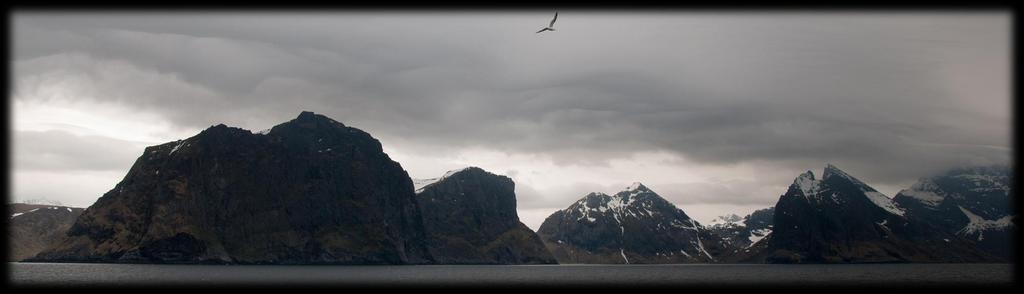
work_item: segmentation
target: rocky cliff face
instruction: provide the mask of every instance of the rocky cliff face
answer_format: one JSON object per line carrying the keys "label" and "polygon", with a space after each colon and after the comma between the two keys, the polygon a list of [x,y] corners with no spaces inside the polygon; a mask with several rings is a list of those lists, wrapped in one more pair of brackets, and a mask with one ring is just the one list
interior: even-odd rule
{"label": "rocky cliff face", "polygon": [[538,232],[559,263],[681,263],[714,262],[716,258],[729,250],[720,238],[689,217],[681,210],[640,183],[635,183],[625,190],[611,196],[601,193],[591,193],[563,210],[555,212],[544,221]]}
{"label": "rocky cliff face", "polygon": [[413,185],[407,173],[383,152],[380,143],[365,132],[310,112],[304,112],[293,120],[276,126],[267,132],[254,134],[246,130],[219,125],[210,128],[193,137],[147,148],[122,181],[85,211],[69,229],[64,240],[34,258],[39,261],[146,262],[177,263],[214,262],[218,263],[329,264],[411,264],[432,262]]}
{"label": "rocky cliff face", "polygon": [[909,219],[904,209],[871,187],[832,165],[827,165],[821,179],[816,179],[813,173],[809,171],[797,177],[775,206],[774,229],[770,236],[752,247],[751,256],[743,259],[758,262],[799,263],[920,262],[949,262],[994,261],[994,257],[974,249],[972,242],[951,234],[943,233],[928,223]]}
{"label": "rocky cliff face", "polygon": [[1016,229],[1014,212],[1012,204],[1013,194],[1011,189],[1012,181],[1012,170],[1007,166],[991,166],[987,167],[957,168],[940,175],[921,179],[910,188],[900,191],[894,198],[894,202],[905,208],[909,217],[922,220],[936,225],[948,233],[952,233],[975,242],[979,248],[1007,260],[1011,260],[1013,251],[1012,237]]}
{"label": "rocky cliff face", "polygon": [[9,217],[8,236],[7,240],[10,250],[8,261],[19,261],[34,256],[41,251],[57,243],[74,222],[77,217],[82,213],[84,209],[62,206],[15,203],[8,205]]}
{"label": "rocky cliff face", "polygon": [[537,234],[521,223],[517,215],[514,182],[508,177],[496,175],[474,167],[449,172],[441,178],[428,180],[414,181],[422,185],[417,190],[419,205],[422,212],[431,252],[438,263],[447,264],[551,264],[557,262],[547,250]]}

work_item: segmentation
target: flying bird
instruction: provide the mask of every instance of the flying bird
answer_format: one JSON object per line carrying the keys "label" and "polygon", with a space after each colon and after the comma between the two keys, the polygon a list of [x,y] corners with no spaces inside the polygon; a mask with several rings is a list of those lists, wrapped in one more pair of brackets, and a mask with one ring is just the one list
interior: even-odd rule
{"label": "flying bird", "polygon": [[553,27],[554,24],[557,19],[558,13],[556,12],[548,27],[546,27],[536,32],[536,33],[540,33],[546,31],[555,31],[555,29]]}

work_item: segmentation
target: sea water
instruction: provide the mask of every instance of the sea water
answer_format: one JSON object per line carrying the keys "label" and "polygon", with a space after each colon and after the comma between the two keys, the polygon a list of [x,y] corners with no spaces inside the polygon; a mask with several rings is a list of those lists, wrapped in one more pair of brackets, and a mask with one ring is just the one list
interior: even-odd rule
{"label": "sea water", "polygon": [[657,265],[417,265],[395,266],[271,265],[170,265],[136,264],[38,263],[16,263],[7,263],[13,285],[73,286],[86,285],[299,285],[307,284],[324,285],[478,285],[497,284],[514,285],[659,286],[688,285],[819,285],[842,284],[871,285],[1010,285],[1013,280],[1013,264],[844,264],[820,265],[715,264]]}

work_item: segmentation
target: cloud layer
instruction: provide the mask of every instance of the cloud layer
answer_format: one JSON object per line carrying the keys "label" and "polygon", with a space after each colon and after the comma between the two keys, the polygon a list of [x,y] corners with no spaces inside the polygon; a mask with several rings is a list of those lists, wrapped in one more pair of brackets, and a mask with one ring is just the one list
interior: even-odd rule
{"label": "cloud layer", "polygon": [[[666,154],[663,172],[684,174],[719,166],[718,179],[656,180],[691,203],[762,204],[781,194],[754,195],[788,183],[796,173],[832,162],[871,183],[895,186],[957,164],[1008,163],[1010,154],[1009,13],[686,13],[561,11],[555,32],[533,34],[550,16],[548,11],[482,12],[402,12],[259,14],[169,13],[15,13],[13,23],[15,100],[22,103],[115,105],[162,118],[177,135],[219,123],[262,130],[295,116],[301,110],[313,110],[369,132],[409,161],[402,164],[422,178],[445,172],[416,165],[430,158],[464,158],[470,148],[528,159],[532,167],[614,169],[641,154]],[[529,188],[520,192],[521,208],[561,208],[582,195],[561,195],[595,184],[610,187],[622,184],[568,174],[562,179],[516,180]],[[84,140],[61,132],[16,132],[15,142],[26,149],[60,140]],[[62,159],[69,167],[108,168],[116,160]],[[16,153],[19,167],[60,166],[38,159],[39,154]],[[751,177],[735,167],[746,166],[768,175]],[[638,177],[658,177],[646,171],[629,171]],[[487,164],[513,166],[498,160]],[[132,152],[109,147],[110,152]]]}

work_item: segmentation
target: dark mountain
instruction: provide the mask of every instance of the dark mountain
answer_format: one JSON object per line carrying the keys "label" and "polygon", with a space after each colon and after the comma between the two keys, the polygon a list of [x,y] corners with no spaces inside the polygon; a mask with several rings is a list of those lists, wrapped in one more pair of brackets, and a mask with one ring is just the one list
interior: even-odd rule
{"label": "dark mountain", "polygon": [[33,256],[48,247],[57,243],[64,235],[84,209],[71,207],[42,204],[33,204],[15,203],[7,205],[9,213],[8,236],[7,240],[10,250],[8,261],[19,261]]}
{"label": "dark mountain", "polygon": [[763,209],[757,210],[742,218],[734,214],[718,217],[709,224],[708,229],[720,236],[728,244],[738,250],[747,248],[771,233],[773,227],[774,207],[771,207]]}
{"label": "dark mountain", "polygon": [[37,261],[178,263],[309,264],[412,264],[432,262],[413,185],[407,173],[384,153],[379,142],[367,133],[311,112],[302,112],[297,118],[260,133],[219,125],[211,127],[190,138],[147,148],[122,180],[79,217],[62,241],[31,259]]}
{"label": "dark mountain", "polygon": [[549,264],[558,263],[545,247],[539,236],[520,221],[517,214],[516,205],[515,184],[510,178],[493,174],[476,167],[470,167],[463,169],[449,172],[440,178],[415,182],[424,186],[417,188],[418,200],[429,240],[428,244],[432,254],[438,263],[447,264]]}
{"label": "dark mountain", "polygon": [[743,259],[756,262],[783,263],[860,263],[883,262],[960,262],[993,261],[997,258],[974,249],[974,243],[952,234],[944,233],[928,223],[908,219],[905,210],[871,187],[830,164],[825,169],[823,176],[819,181],[810,170],[799,176],[775,205],[774,228],[770,236],[752,246]]}
{"label": "dark mountain", "polygon": [[1013,250],[1012,237],[1016,228],[1014,221],[1015,215],[1012,204],[1013,195],[1011,190],[1012,180],[1012,171],[1009,166],[990,166],[988,167],[957,168],[940,175],[921,179],[910,188],[900,191],[894,198],[894,202],[905,208],[909,217],[926,221],[935,224],[947,232],[975,241],[980,249],[1011,261]]}
{"label": "dark mountain", "polygon": [[625,190],[611,196],[601,193],[591,193],[564,209],[554,213],[544,221],[538,232],[551,252],[560,263],[680,263],[713,262],[720,255],[728,251],[727,245],[716,235],[689,217],[681,210],[640,183],[635,183]]}

